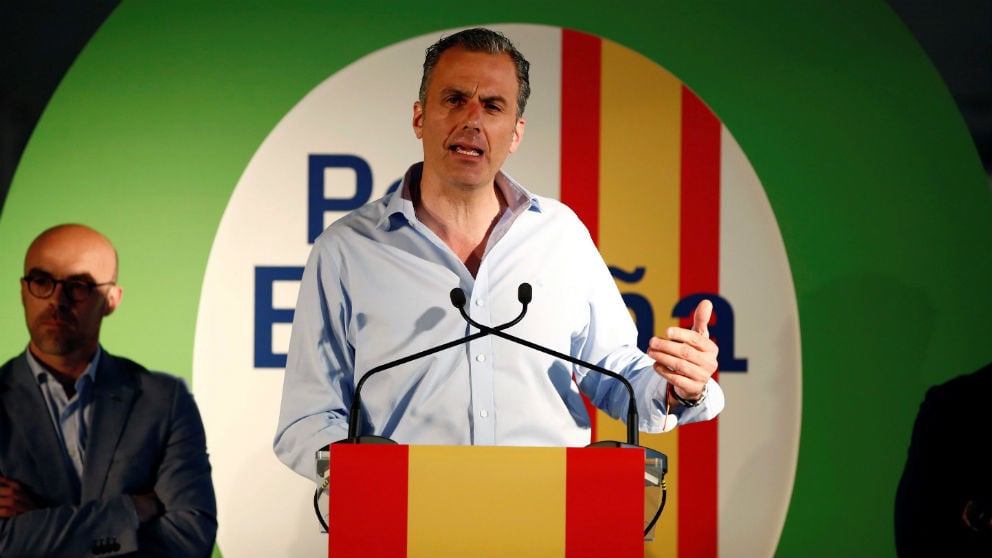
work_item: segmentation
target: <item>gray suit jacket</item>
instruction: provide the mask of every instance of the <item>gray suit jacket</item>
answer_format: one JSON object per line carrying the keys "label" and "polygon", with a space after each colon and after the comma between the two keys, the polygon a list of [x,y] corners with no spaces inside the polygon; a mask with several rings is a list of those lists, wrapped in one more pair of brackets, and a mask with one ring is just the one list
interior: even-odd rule
{"label": "gray suit jacket", "polygon": [[[202,423],[196,403],[182,381],[174,376],[151,372],[129,360],[102,353],[96,374],[92,416],[79,498],[74,492],[60,444],[41,392],[23,353],[0,367],[0,475],[23,483],[45,507],[8,519],[0,518],[0,555],[6,558],[42,556],[46,558],[104,556],[207,557],[212,553],[216,532],[216,504]],[[128,494],[153,492],[163,504],[165,514],[138,527],[133,511],[125,503]]]}

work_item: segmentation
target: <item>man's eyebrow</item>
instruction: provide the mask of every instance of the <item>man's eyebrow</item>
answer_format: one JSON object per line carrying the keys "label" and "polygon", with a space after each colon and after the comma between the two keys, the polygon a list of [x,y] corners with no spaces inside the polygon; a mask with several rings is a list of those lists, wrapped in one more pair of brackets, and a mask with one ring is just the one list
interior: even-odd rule
{"label": "man's eyebrow", "polygon": [[[455,87],[446,87],[441,90],[442,97],[447,97],[451,95],[455,95],[461,98],[469,98],[475,95],[475,92],[470,92],[466,90]],[[496,94],[498,95],[480,96],[480,101],[483,103],[497,103],[503,105],[509,104],[507,100],[504,96]]]}
{"label": "man's eyebrow", "polygon": [[501,95],[491,95],[493,96],[482,97],[479,99],[485,103],[495,102],[502,104],[506,104],[507,102],[506,98]]}
{"label": "man's eyebrow", "polygon": [[446,87],[441,90],[441,95],[446,96],[453,94],[463,97],[468,97],[471,95],[468,91],[454,87]]}
{"label": "man's eyebrow", "polygon": [[[27,276],[45,276],[50,278],[54,278],[54,275],[48,271],[41,268],[30,268],[26,275]],[[64,278],[66,280],[82,280],[92,282],[96,281],[90,273],[86,272],[87,273],[80,273],[71,275]]]}

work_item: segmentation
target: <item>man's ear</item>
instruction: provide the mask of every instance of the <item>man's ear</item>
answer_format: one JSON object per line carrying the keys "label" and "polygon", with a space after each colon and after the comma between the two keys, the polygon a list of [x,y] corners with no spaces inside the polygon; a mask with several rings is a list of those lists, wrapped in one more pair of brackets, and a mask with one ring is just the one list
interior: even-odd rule
{"label": "man's ear", "polygon": [[525,124],[525,118],[519,118],[514,128],[513,136],[509,150],[509,153],[514,153],[519,146],[522,140],[524,134]]}
{"label": "man's ear", "polygon": [[123,289],[119,286],[113,284],[108,291],[106,299],[107,303],[104,312],[104,316],[107,316],[114,312],[114,311],[120,303],[123,295]]}
{"label": "man's ear", "polygon": [[413,119],[412,123],[415,134],[418,139],[422,139],[423,131],[423,107],[419,100],[414,103],[413,110]]}

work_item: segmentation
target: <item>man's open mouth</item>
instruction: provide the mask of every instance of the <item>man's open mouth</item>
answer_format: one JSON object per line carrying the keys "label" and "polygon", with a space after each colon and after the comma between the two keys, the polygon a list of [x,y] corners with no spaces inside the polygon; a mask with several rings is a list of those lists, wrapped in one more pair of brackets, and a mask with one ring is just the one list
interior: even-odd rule
{"label": "man's open mouth", "polygon": [[463,155],[478,157],[482,155],[482,151],[483,150],[471,147],[466,147],[459,145],[452,145],[449,149],[454,152]]}

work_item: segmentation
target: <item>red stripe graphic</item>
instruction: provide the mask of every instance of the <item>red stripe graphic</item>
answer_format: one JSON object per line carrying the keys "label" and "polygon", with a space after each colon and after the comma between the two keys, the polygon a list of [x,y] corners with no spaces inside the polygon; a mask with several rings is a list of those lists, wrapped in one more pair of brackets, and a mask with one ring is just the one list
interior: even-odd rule
{"label": "red stripe graphic", "polygon": [[561,177],[560,200],[574,210],[589,229],[594,241],[598,242],[599,200],[599,169],[601,93],[601,42],[598,37],[570,30],[563,30],[562,42],[561,143]]}
{"label": "red stripe graphic", "polygon": [[567,448],[566,508],[566,558],[618,558],[643,557],[643,513],[644,489],[640,480],[644,475],[644,454],[637,450],[610,448]]}
{"label": "red stripe graphic", "polygon": [[[719,288],[720,158],[720,122],[692,92],[683,87],[682,104],[682,162],[680,236],[680,298],[695,293],[717,293]],[[678,553],[680,558],[715,557],[718,551],[717,474],[718,420],[686,426],[679,437],[679,506]],[[691,319],[682,321],[682,327],[691,327]]]}
{"label": "red stripe graphic", "polygon": [[[331,447],[330,468],[331,474],[343,478],[380,478],[383,482],[357,483],[332,483],[329,492],[330,520],[328,528],[328,556],[350,556],[368,558],[393,558],[407,556],[408,458],[408,445],[335,445]],[[375,502],[375,514],[359,509],[356,503]]]}
{"label": "red stripe graphic", "polygon": [[[575,212],[589,230],[594,242],[598,243],[599,211],[600,141],[601,91],[601,41],[598,37],[570,30],[562,30],[562,58],[560,190],[559,199]],[[591,424],[591,432],[596,435],[596,408],[584,397]]]}

